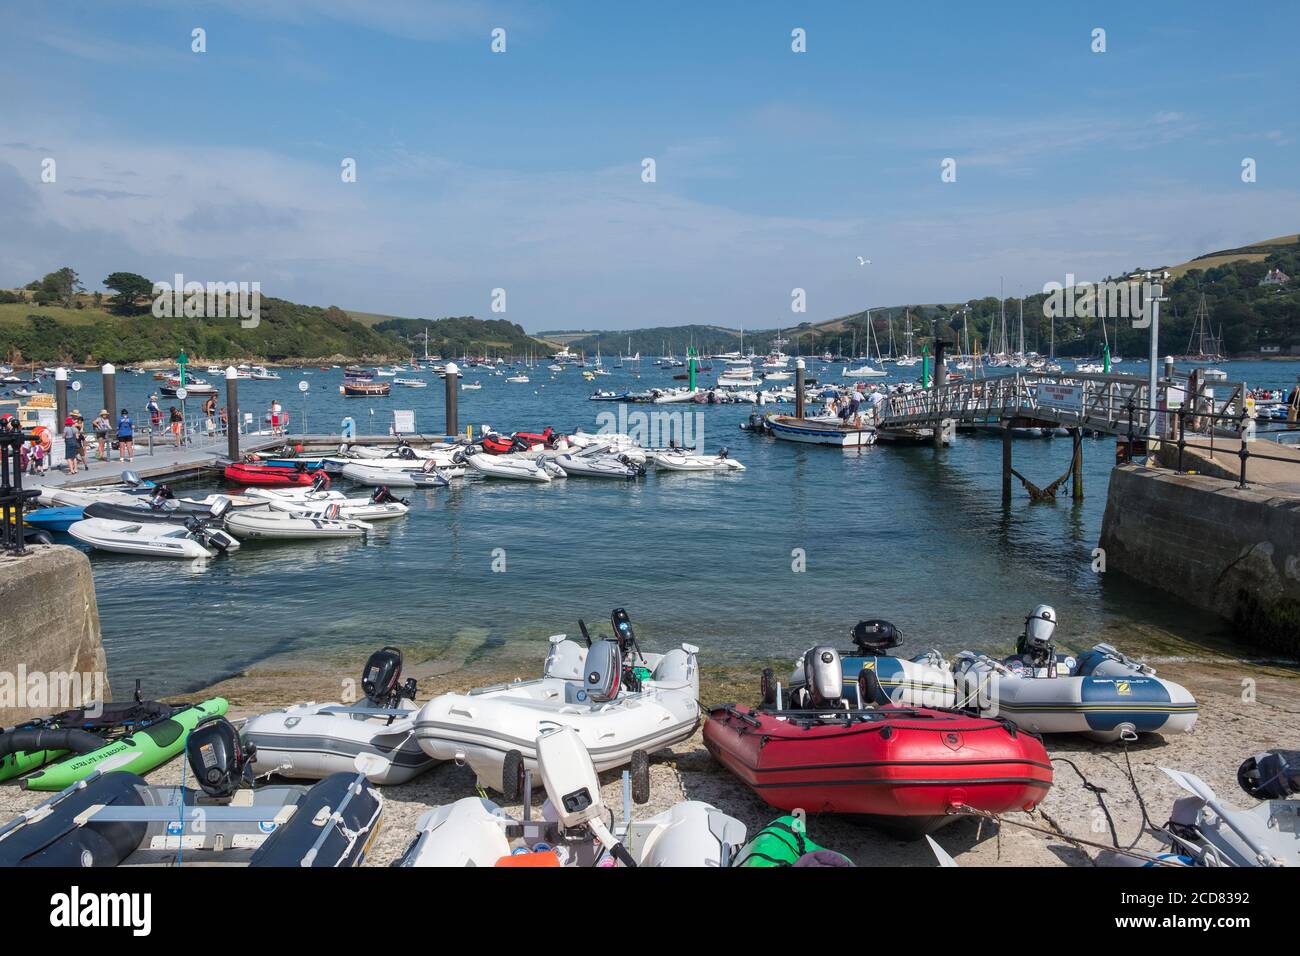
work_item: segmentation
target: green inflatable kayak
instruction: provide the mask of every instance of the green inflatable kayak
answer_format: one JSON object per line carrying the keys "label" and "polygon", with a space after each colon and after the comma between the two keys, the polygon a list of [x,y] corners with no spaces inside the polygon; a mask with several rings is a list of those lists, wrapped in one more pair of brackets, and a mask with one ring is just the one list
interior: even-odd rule
{"label": "green inflatable kayak", "polygon": [[[223,698],[214,698],[177,711],[169,717],[132,734],[107,743],[99,749],[54,763],[22,779],[19,784],[26,789],[45,791],[59,791],[79,781],[97,769],[104,761],[121,755],[124,759],[120,762],[115,761],[112,769],[144,775],[182,752],[187,733],[206,717],[225,714],[229,703]],[[12,755],[20,761],[31,760],[30,766],[39,766],[42,753]]]}
{"label": "green inflatable kayak", "polygon": [[775,820],[759,832],[742,848],[732,865],[738,867],[784,867],[796,865],[800,859],[810,854],[818,854],[820,859],[816,865],[832,865],[852,866],[853,864],[840,854],[825,849],[808,838],[805,831],[804,822],[791,815],[785,815]]}

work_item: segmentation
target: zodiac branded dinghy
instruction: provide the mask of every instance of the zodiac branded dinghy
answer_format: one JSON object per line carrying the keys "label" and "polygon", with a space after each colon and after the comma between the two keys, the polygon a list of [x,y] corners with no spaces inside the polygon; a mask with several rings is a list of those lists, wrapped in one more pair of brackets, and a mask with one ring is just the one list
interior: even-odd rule
{"label": "zodiac branded dinghy", "polygon": [[643,653],[637,644],[627,612],[616,608],[611,617],[616,638],[592,641],[583,622],[578,621],[588,645],[553,635],[542,677],[436,697],[422,707],[416,719],[416,734],[422,748],[433,758],[469,764],[483,785],[515,796],[526,768],[535,769],[537,756],[533,744],[540,730],[560,726],[577,728],[599,772],[632,762],[637,791],[648,788],[647,755],[690,737],[699,721],[697,647],[687,644],[663,654]]}
{"label": "zodiac branded dinghy", "polygon": [[437,761],[424,753],[414,736],[416,680],[401,681],[402,657],[399,649],[387,646],[369,657],[362,672],[361,687],[366,696],[361,705],[305,703],[251,718],[244,724],[242,737],[256,749],[252,768],[259,775],[272,773],[291,778],[320,779],[331,774],[349,772],[359,754],[375,755],[367,778],[374,784],[401,784],[433,766]]}
{"label": "zodiac branded dinghy", "polygon": [[286,540],[295,539],[346,538],[365,537],[373,530],[373,526],[360,520],[340,518],[340,510],[336,502],[329,502],[317,514],[299,515],[276,511],[258,512],[239,512],[226,516],[226,528],[239,538],[274,539]]}

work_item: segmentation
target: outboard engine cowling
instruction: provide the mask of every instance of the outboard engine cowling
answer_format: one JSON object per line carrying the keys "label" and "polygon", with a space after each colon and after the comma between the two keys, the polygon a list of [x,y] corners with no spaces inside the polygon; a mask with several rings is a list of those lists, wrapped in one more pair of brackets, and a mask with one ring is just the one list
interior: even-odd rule
{"label": "outboard engine cowling", "polygon": [[213,716],[202,721],[189,733],[186,743],[186,755],[190,768],[203,791],[209,796],[220,799],[229,798],[246,783],[251,785],[253,777],[251,764],[256,748],[252,745],[245,745],[234,726],[223,716]]}
{"label": "outboard engine cowling", "polygon": [[622,656],[618,642],[610,640],[601,640],[593,643],[588,650],[584,666],[584,689],[589,700],[595,702],[606,702],[617,697],[621,683],[622,669]]}
{"label": "outboard engine cowling", "polygon": [[620,651],[625,655],[635,646],[636,642],[629,615],[624,608],[616,608],[611,613],[611,623]]}
{"label": "outboard engine cowling", "polygon": [[875,619],[858,622],[852,632],[852,642],[868,656],[883,656],[887,650],[899,646],[902,642],[901,632],[891,622]]}
{"label": "outboard engine cowling", "polygon": [[[368,702],[377,707],[387,707],[394,706],[398,700],[407,695],[401,683],[403,661],[400,649],[392,646],[386,646],[370,655],[363,669],[361,685]],[[406,683],[410,690],[410,698],[414,698],[415,681],[411,679]]]}
{"label": "outboard engine cowling", "polygon": [[843,679],[840,655],[833,647],[823,645],[813,648],[805,654],[803,664],[805,683],[812,706],[820,708],[837,705],[843,696]]}
{"label": "outboard engine cowling", "polygon": [[1275,749],[1253,756],[1242,763],[1238,771],[1238,781],[1243,790],[1256,799],[1284,799],[1300,793],[1300,751]]}

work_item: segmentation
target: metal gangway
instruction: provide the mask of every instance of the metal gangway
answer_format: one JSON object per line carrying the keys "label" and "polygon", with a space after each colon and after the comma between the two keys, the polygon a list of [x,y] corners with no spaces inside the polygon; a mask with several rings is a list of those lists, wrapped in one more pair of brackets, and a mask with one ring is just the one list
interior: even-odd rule
{"label": "metal gangway", "polygon": [[1209,421],[1247,423],[1245,382],[1208,381],[1168,369],[1159,378],[1153,402],[1147,377],[1122,374],[1020,371],[972,380],[941,384],[890,397],[881,412],[878,428],[936,428],[948,421],[961,425],[996,425],[1000,424],[1052,426],[1120,436],[1172,435],[1172,410],[1185,408],[1194,409]]}

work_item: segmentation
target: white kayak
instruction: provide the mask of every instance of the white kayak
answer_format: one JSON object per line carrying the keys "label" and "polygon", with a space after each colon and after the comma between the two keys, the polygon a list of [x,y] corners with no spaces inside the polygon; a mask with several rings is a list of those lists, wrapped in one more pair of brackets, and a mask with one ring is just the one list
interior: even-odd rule
{"label": "white kayak", "polygon": [[484,452],[467,456],[466,464],[478,474],[488,477],[521,481],[548,483],[557,477],[565,477],[565,472],[552,460],[541,458],[525,458],[508,455],[491,455]]}
{"label": "white kayak", "polygon": [[745,466],[725,454],[721,454],[713,456],[689,454],[672,450],[652,452],[649,457],[656,467],[674,471],[695,472],[745,471]]}
{"label": "white kayak", "polygon": [[[193,531],[185,525],[162,522],[136,522],[99,518],[88,518],[72,523],[67,532],[77,540],[98,549],[121,554],[180,559],[211,558],[220,551],[237,549],[239,543],[218,531]],[[218,547],[215,542],[203,543],[214,533],[225,539],[224,547]]]}
{"label": "white kayak", "polygon": [[288,778],[321,779],[335,773],[356,772],[358,754],[370,755],[364,762],[368,781],[382,785],[405,783],[437,763],[423,752],[413,734],[415,680],[401,681],[401,651],[387,646],[368,658],[359,685],[366,695],[359,705],[304,703],[250,718],[242,729],[242,738],[256,747],[252,765],[257,775],[274,773]]}
{"label": "white kayak", "polygon": [[329,516],[328,511],[317,515],[294,515],[283,512],[238,512],[226,516],[226,529],[239,538],[282,539],[307,539],[364,537],[373,530],[373,526],[363,521]]}
{"label": "white kayak", "polygon": [[344,466],[341,473],[344,478],[365,486],[374,487],[386,486],[392,488],[430,488],[447,486],[452,479],[465,476],[465,468],[455,466],[441,467],[397,469],[387,468],[373,468],[366,464],[355,463]]}
{"label": "white kayak", "polygon": [[[468,764],[484,786],[510,793],[518,787],[515,775],[526,767],[536,769],[536,749],[532,744],[539,725],[574,727],[586,745],[597,771],[627,765],[637,753],[646,756],[692,736],[699,720],[697,647],[687,644],[663,654],[643,654],[631,645],[624,652],[617,641],[597,640],[589,648],[560,634],[552,637],[543,677],[439,696],[425,704],[416,719],[416,736],[425,752],[438,759]],[[622,661],[625,654],[642,675],[635,691],[622,681]]]}
{"label": "white kayak", "polygon": [[562,454],[554,460],[568,476],[575,476],[632,479],[644,476],[646,468],[624,455],[607,454],[589,455]]}

